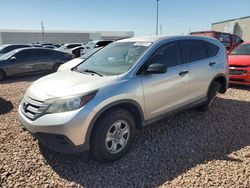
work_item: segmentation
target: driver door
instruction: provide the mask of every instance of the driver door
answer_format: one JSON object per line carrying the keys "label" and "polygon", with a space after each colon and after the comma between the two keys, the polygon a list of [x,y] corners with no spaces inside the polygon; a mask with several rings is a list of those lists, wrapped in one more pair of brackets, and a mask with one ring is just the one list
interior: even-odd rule
{"label": "driver door", "polygon": [[146,113],[146,119],[152,119],[171,111],[183,105],[187,104],[187,98],[186,98],[188,90],[189,74],[189,69],[187,64],[183,64],[183,60],[181,50],[179,42],[174,42],[166,43],[157,49],[145,63],[141,69],[145,71],[149,66],[151,64],[158,63],[166,65],[168,69],[166,73],[156,74],[142,74],[141,79],[143,87],[144,96]]}
{"label": "driver door", "polygon": [[32,68],[30,65],[32,61],[33,55],[29,50],[23,50],[19,52],[18,52],[9,58],[9,64],[7,68],[8,69],[7,72],[9,72],[9,76],[23,74],[30,72],[31,72]]}

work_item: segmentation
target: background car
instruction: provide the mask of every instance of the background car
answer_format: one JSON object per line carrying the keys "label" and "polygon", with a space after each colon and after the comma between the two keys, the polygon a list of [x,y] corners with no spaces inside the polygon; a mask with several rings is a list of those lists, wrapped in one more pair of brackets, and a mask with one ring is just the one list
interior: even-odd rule
{"label": "background car", "polygon": [[66,62],[74,58],[73,54],[69,54],[62,52],[50,49],[42,48],[34,48],[30,47],[32,48],[27,48],[17,49],[5,54],[4,55],[0,57],[0,80],[2,80],[6,78],[7,77],[13,76],[30,73],[48,71],[57,71],[58,67],[65,62]]}
{"label": "background car", "polygon": [[228,59],[229,63],[230,71],[229,69],[230,79],[230,83],[233,84],[246,85],[250,86],[250,42],[248,42],[240,45],[231,52]]}
{"label": "background car", "polygon": [[113,40],[98,40],[94,41],[91,41],[87,43],[84,47],[84,48],[81,52],[82,56],[83,55],[92,50],[96,48],[104,47],[109,44],[113,42]]}
{"label": "background car", "polygon": [[25,44],[9,44],[1,46],[0,47],[0,56],[13,50],[20,48],[31,47],[31,45]]}
{"label": "background car", "polygon": [[100,48],[96,48],[91,51],[90,51],[83,55],[79,57],[69,61],[63,64],[58,68],[58,72],[63,71],[70,70],[75,67],[81,63],[86,59],[101,49],[103,48],[101,46]]}
{"label": "background car", "polygon": [[80,46],[82,46],[82,43],[66,43],[68,44],[64,44],[58,48],[58,50],[63,51],[71,52],[70,51],[70,49]]}

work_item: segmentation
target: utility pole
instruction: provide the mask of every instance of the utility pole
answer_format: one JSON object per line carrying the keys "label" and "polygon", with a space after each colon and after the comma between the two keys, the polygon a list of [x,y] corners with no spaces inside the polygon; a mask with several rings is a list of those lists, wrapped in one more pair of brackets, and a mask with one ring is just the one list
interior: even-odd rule
{"label": "utility pole", "polygon": [[42,34],[42,39],[44,43],[44,28],[45,28],[42,20],[41,22],[41,26]]}
{"label": "utility pole", "polygon": [[160,35],[162,35],[162,23],[160,26]]}
{"label": "utility pole", "polygon": [[159,0],[157,0],[157,6],[156,19],[156,35],[158,35],[158,6]]}

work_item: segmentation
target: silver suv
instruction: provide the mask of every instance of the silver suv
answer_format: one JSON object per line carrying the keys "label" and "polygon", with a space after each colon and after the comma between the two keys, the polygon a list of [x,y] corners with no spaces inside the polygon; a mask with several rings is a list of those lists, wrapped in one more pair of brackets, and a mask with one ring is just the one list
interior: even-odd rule
{"label": "silver suv", "polygon": [[205,37],[189,36],[152,36],[126,39],[115,42],[102,49],[71,70],[55,73],[44,77],[34,82],[26,92],[18,111],[19,117],[24,127],[44,144],[53,149],[60,152],[77,152],[90,149],[92,156],[101,161],[111,161],[116,160],[123,156],[129,148],[135,135],[136,129],[150,124],[162,118],[171,113],[194,107],[206,111],[218,92],[222,93],[226,92],[228,85],[228,70],[226,50],[222,43],[215,39]]}

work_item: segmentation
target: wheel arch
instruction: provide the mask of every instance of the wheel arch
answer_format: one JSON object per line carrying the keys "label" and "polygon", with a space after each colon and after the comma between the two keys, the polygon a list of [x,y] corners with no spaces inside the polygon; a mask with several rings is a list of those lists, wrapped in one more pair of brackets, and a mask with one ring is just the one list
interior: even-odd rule
{"label": "wheel arch", "polygon": [[219,92],[223,94],[224,93],[225,93],[228,87],[228,80],[226,76],[226,75],[221,73],[221,74],[216,75],[212,80],[210,83],[208,90],[208,92],[211,87],[212,83],[216,81],[220,83],[221,84],[221,88]]}
{"label": "wheel arch", "polygon": [[98,112],[94,117],[91,122],[88,129],[86,137],[85,142],[89,144],[90,142],[91,137],[95,128],[96,122],[101,118],[107,113],[111,110],[115,108],[119,108],[124,109],[131,113],[131,114],[134,118],[136,125],[136,129],[141,128],[144,122],[144,117],[142,109],[138,103],[136,101],[128,99],[124,99],[126,100],[119,100],[109,104],[104,107],[100,110]]}

